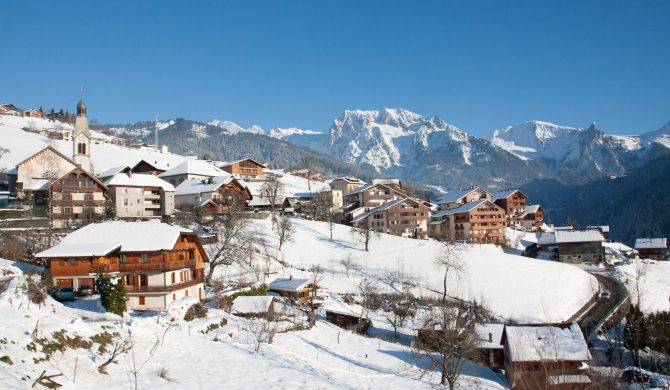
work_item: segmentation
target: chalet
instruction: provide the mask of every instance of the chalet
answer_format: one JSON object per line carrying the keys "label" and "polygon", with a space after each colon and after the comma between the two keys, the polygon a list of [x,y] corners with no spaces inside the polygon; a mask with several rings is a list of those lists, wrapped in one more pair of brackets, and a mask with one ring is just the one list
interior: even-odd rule
{"label": "chalet", "polygon": [[579,327],[575,322],[569,325],[557,326],[506,326],[503,331],[504,359],[505,374],[511,387],[517,389],[533,390],[538,388],[549,389],[582,389],[590,385],[590,379],[582,370],[583,364],[591,359],[587,344]]}
{"label": "chalet", "polygon": [[325,313],[326,321],[327,321],[341,328],[361,334],[365,334],[367,330],[372,324],[370,319],[361,316],[361,311],[357,312],[344,305],[331,302],[329,302],[327,306],[322,307],[322,309]]}
{"label": "chalet", "polygon": [[508,226],[512,226],[516,225],[520,214],[524,213],[527,201],[527,196],[519,190],[506,190],[492,193],[493,202],[504,210],[508,222]]}
{"label": "chalet", "polygon": [[234,176],[224,172],[221,176],[206,179],[188,180],[183,182],[176,188],[175,197],[175,203],[176,207],[183,210],[196,208],[201,206],[205,206],[213,213],[223,212],[227,211],[231,208],[244,208],[252,198],[250,191],[244,182],[237,180]]}
{"label": "chalet", "polygon": [[247,317],[266,317],[269,319],[273,319],[275,312],[274,307],[274,303],[277,298],[270,296],[237,296],[233,302],[231,310],[232,313],[238,316]]}
{"label": "chalet", "polygon": [[381,179],[373,179],[372,185],[373,184],[382,184],[389,187],[393,188],[399,191],[403,191],[402,181],[401,183],[400,179],[394,178],[383,178]]}
{"label": "chalet", "polygon": [[592,226],[587,226],[587,228],[585,229],[592,230],[596,230],[600,232],[603,236],[606,241],[609,241],[609,237],[610,227],[607,225],[590,225]]}
{"label": "chalet", "polygon": [[171,301],[190,296],[201,300],[204,294],[203,273],[204,262],[209,260],[197,236],[189,230],[155,221],[133,222],[114,221],[91,224],[69,234],[58,245],[37,254],[36,258],[46,259],[54,286],[68,286],[76,289],[84,285],[94,287],[96,276],[101,273],[119,276],[125,288],[127,297],[127,308],[135,310],[165,310]]}
{"label": "chalet", "polygon": [[638,238],[635,242],[635,248],[639,253],[640,258],[645,258],[657,260],[667,260],[667,238]]}
{"label": "chalet", "polygon": [[476,202],[484,200],[488,201],[492,201],[492,195],[485,190],[479,187],[472,187],[468,189],[448,192],[440,196],[436,202],[439,210],[455,209],[467,203]]}
{"label": "chalet", "polygon": [[324,182],[324,178],[323,175],[313,171],[314,170],[306,169],[299,169],[301,170],[296,170],[290,173],[292,174],[292,175],[305,178],[306,179],[313,181]]}
{"label": "chalet", "polygon": [[[451,242],[460,241],[465,241],[475,243],[504,243],[504,233],[503,231],[506,226],[505,213],[503,209],[488,200],[480,200],[463,204],[456,208],[439,210],[433,213],[429,226],[429,236],[439,240]],[[453,198],[448,201],[451,203]]]}
{"label": "chalet", "polygon": [[427,238],[427,223],[430,216],[430,209],[421,202],[411,198],[401,198],[384,203],[378,206],[356,216],[352,220],[352,225],[361,228],[367,227],[371,230],[381,233],[385,233],[405,237],[421,239]]}
{"label": "chalet", "polygon": [[477,335],[477,349],[479,350],[481,358],[481,362],[492,368],[502,369],[504,366],[504,347],[502,341],[502,337],[504,328],[504,324],[489,323],[475,324],[475,331]]}
{"label": "chalet", "polygon": [[598,262],[604,260],[604,250],[602,244],[604,238],[600,232],[595,230],[557,230],[557,231],[545,233],[539,238],[538,243],[544,250],[557,250],[559,261],[569,263]]}
{"label": "chalet", "polygon": [[173,168],[166,171],[157,176],[176,187],[186,180],[201,180],[221,176],[226,176],[225,172],[213,165],[205,161],[199,160],[187,160]]}
{"label": "chalet", "polygon": [[376,207],[382,204],[393,200],[397,200],[407,198],[407,195],[403,192],[383,184],[372,184],[360,187],[348,193],[344,194],[343,201],[347,204],[354,204],[358,207]]}
{"label": "chalet", "polygon": [[310,279],[295,279],[291,278],[278,278],[268,284],[268,291],[276,293],[283,297],[285,297],[300,303],[308,303],[316,294],[318,289],[323,288]]}
{"label": "chalet", "polygon": [[40,118],[44,118],[44,114],[41,110],[37,109],[27,109],[22,112],[22,115],[25,117]]}
{"label": "chalet", "polygon": [[528,230],[541,231],[544,216],[544,212],[541,206],[539,205],[527,205],[517,219],[520,224],[524,228]]}
{"label": "chalet", "polygon": [[0,115],[6,115],[19,116],[21,111],[12,104],[0,104]]}
{"label": "chalet", "polygon": [[138,162],[132,167],[132,171],[135,173],[151,174],[157,176],[173,168],[177,165],[170,161],[154,157],[155,158],[149,158],[143,159]]}
{"label": "chalet", "polygon": [[256,179],[262,177],[266,165],[249,158],[223,163],[220,168],[229,173],[240,177],[246,179]]}
{"label": "chalet", "polygon": [[94,176],[79,166],[49,184],[50,197],[51,221],[52,226],[58,228],[74,224],[85,224],[99,220],[102,217],[106,200],[105,193],[108,189],[107,186],[100,181]]}
{"label": "chalet", "polygon": [[108,188],[107,195],[111,200],[115,207],[117,216],[121,218],[153,218],[173,215],[175,204],[175,190],[174,186],[156,176],[148,174],[134,174],[130,169],[126,172],[119,172],[107,180],[105,184]]}
{"label": "chalet", "polygon": [[363,186],[367,185],[367,183],[357,178],[353,177],[343,177],[334,179],[330,182],[330,186],[333,191],[340,191],[343,195],[351,192]]}
{"label": "chalet", "polygon": [[72,159],[66,156],[52,146],[49,145],[18,163],[15,168],[8,172],[10,192],[12,196],[21,199],[26,199],[32,197],[39,204],[46,204],[46,200],[48,196],[48,185],[56,179],[73,170],[77,165]]}

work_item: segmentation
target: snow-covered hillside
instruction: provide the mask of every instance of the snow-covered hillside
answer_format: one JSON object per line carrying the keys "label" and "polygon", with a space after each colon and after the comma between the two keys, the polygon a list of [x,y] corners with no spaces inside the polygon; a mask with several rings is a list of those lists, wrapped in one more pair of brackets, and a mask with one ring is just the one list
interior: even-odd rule
{"label": "snow-covered hillside", "polygon": [[257,125],[253,125],[248,128],[244,128],[231,121],[214,119],[210,121],[209,120],[208,125],[218,127],[226,131],[231,134],[245,133],[261,134],[265,134],[265,131],[261,127]]}
{"label": "snow-covered hillside", "polygon": [[[72,128],[68,125],[41,119],[19,117],[0,115],[0,134],[2,134],[2,146],[10,151],[0,158],[0,168],[10,169],[18,163],[51,143],[61,152],[67,156],[72,156],[73,148],[71,141],[59,140],[52,140],[45,136],[22,130],[22,128],[33,126],[37,129],[47,129]],[[186,157],[170,153],[161,153],[153,148],[130,148],[110,143],[110,137],[95,131],[91,131],[93,140],[91,146],[91,158],[94,171],[99,173],[111,168],[124,165],[133,166],[142,159],[152,160],[159,160],[174,167],[184,161]]]}
{"label": "snow-covered hillside", "polygon": [[[481,302],[494,313],[504,318],[525,322],[556,322],[565,321],[573,315],[591,298],[598,288],[596,280],[590,275],[574,266],[505,254],[501,248],[491,245],[471,245],[461,254],[467,271],[459,277],[450,275],[448,291],[452,296]],[[433,262],[443,246],[439,242],[404,238],[383,234],[371,241],[369,253],[362,250],[362,245],[354,240],[349,227],[336,224],[331,241],[327,223],[297,219],[293,219],[296,230],[294,241],[284,244],[280,256],[293,267],[307,269],[315,264],[326,268],[326,277],[323,282],[330,292],[340,293],[355,292],[362,277],[378,280],[388,290],[398,287],[398,275],[417,286],[420,294],[434,296],[442,287],[442,272]],[[253,222],[260,234],[274,246],[278,243],[276,234],[271,229],[270,218]],[[348,256],[352,257],[362,271],[346,278],[340,261]],[[279,268],[280,275],[298,277],[299,270]]]}

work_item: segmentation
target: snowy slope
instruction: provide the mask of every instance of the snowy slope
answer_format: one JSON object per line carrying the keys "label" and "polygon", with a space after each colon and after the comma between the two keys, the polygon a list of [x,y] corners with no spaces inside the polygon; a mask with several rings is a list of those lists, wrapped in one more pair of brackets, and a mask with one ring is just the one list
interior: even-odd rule
{"label": "snowy slope", "polygon": [[248,128],[244,128],[231,121],[214,119],[207,123],[208,125],[218,127],[226,131],[231,134],[245,133],[261,134],[265,134],[265,131],[260,127],[256,125],[253,125]]}
{"label": "snowy slope", "polygon": [[274,138],[283,139],[283,138],[295,135],[315,135],[322,134],[321,132],[312,130],[305,130],[294,127],[290,128],[275,128],[270,131],[269,136]]}
{"label": "snowy slope", "polygon": [[[596,291],[597,283],[592,276],[573,266],[554,262],[542,261],[503,253],[501,248],[490,245],[471,245],[463,253],[463,259],[466,265],[466,273],[459,278],[454,275],[450,277],[448,291],[450,295],[470,300],[476,299],[492,311],[504,318],[527,322],[557,322],[566,320],[580,309]],[[285,243],[280,256],[294,268],[308,269],[311,265],[319,265],[327,269],[324,284],[330,292],[344,293],[356,291],[358,281],[355,277],[345,278],[339,261],[351,255],[362,270],[364,277],[376,279],[388,284],[393,274],[402,273],[407,280],[419,285],[424,294],[435,295],[434,291],[441,291],[442,273],[433,262],[443,245],[435,241],[410,239],[382,234],[371,241],[369,253],[362,250],[362,245],[354,240],[348,226],[335,225],[333,240],[329,239],[328,223],[293,219],[296,232],[293,242]],[[271,229],[270,218],[253,222],[260,234],[276,247],[277,241],[276,235]],[[294,270],[280,269],[280,276],[302,277]],[[331,270],[341,276],[331,276]]]}

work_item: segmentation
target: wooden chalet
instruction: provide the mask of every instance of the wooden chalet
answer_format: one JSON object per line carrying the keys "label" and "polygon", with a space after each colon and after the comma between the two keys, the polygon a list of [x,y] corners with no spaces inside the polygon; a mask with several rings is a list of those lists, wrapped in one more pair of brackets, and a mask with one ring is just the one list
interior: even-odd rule
{"label": "wooden chalet", "polygon": [[10,191],[11,195],[19,199],[26,199],[32,197],[35,204],[46,204],[48,196],[48,185],[56,179],[73,170],[77,165],[72,159],[66,156],[54,147],[49,145],[18,163],[14,169],[8,172]]}
{"label": "wooden chalet", "polygon": [[90,173],[78,166],[71,171],[54,181],[49,186],[50,196],[51,220],[52,226],[59,228],[67,225],[76,224],[86,224],[99,220],[102,216],[106,199],[105,194],[107,190],[107,186]]}
{"label": "wooden chalet", "polygon": [[494,203],[505,211],[505,215],[507,220],[508,226],[516,225],[519,217],[525,211],[527,200],[527,196],[519,190],[506,190],[492,193]]}
{"label": "wooden chalet", "polygon": [[351,192],[358,188],[359,188],[364,186],[368,184],[364,181],[354,177],[343,177],[334,179],[330,182],[330,186],[333,191],[340,191],[343,195]]}
{"label": "wooden chalet", "polygon": [[317,290],[323,288],[310,279],[295,279],[291,277],[289,278],[278,278],[268,284],[268,291],[276,293],[281,296],[300,303],[309,303],[316,297]]}
{"label": "wooden chalet", "polygon": [[591,225],[586,227],[586,229],[595,230],[599,231],[603,236],[606,241],[609,241],[610,226],[606,225]]}
{"label": "wooden chalet", "polygon": [[464,204],[481,201],[483,200],[492,201],[492,194],[480,187],[471,187],[463,190],[452,191],[445,193],[438,198],[436,202],[439,210],[454,209],[463,206]]}
{"label": "wooden chalet", "polygon": [[148,158],[146,159],[142,159],[131,168],[132,172],[136,173],[151,174],[157,176],[176,166],[176,165],[170,163],[170,162],[157,159]]}
{"label": "wooden chalet", "polygon": [[351,311],[331,308],[324,309],[326,316],[326,321],[327,321],[341,328],[364,335],[372,324],[371,320]]}
{"label": "wooden chalet", "polygon": [[667,246],[667,238],[638,238],[635,242],[635,248],[639,253],[640,258],[646,258],[656,260],[666,260],[667,258],[668,247]]}
{"label": "wooden chalet", "polygon": [[480,200],[463,204],[456,208],[439,210],[432,215],[429,225],[429,236],[439,240],[451,242],[462,241],[474,243],[492,243],[501,244],[505,242],[504,232],[503,231],[506,226],[505,212],[502,208],[487,200]]}
{"label": "wooden chalet", "polygon": [[585,262],[599,262],[604,260],[604,249],[602,245],[604,238],[600,232],[596,230],[555,230],[557,231],[545,233],[539,238],[538,243],[545,251],[557,251],[559,261],[573,264]]}
{"label": "wooden chalet", "polygon": [[232,209],[244,209],[253,197],[247,186],[230,174],[223,173],[222,176],[204,179],[188,180],[181,183],[175,190],[175,207],[182,210],[198,209],[211,215],[218,213],[226,212]]}
{"label": "wooden chalet", "polygon": [[397,200],[407,198],[407,195],[403,192],[393,187],[390,187],[383,184],[372,184],[357,188],[349,193],[344,194],[343,201],[347,204],[354,204],[358,207],[376,207],[393,200]]}
{"label": "wooden chalet", "polygon": [[22,115],[25,117],[40,118],[44,118],[45,116],[43,112],[41,110],[37,109],[27,109],[22,112]]}
{"label": "wooden chalet", "polygon": [[430,217],[430,209],[420,201],[412,198],[405,198],[389,201],[367,211],[353,217],[352,222],[353,226],[361,228],[369,227],[373,231],[399,236],[419,239],[423,239],[427,238],[428,230],[428,221]]}
{"label": "wooden chalet", "polygon": [[6,104],[0,104],[0,114],[3,115],[11,115],[16,116],[20,115],[20,110],[12,104],[4,103]]}
{"label": "wooden chalet", "polygon": [[244,159],[225,163],[219,167],[229,173],[234,174],[246,179],[253,179],[262,177],[266,165],[249,158]]}
{"label": "wooden chalet", "polygon": [[291,175],[292,175],[304,178],[313,181],[324,182],[324,176],[321,174],[312,170],[308,169],[300,169],[292,172],[291,171]]}
{"label": "wooden chalet", "polygon": [[586,341],[579,327],[576,323],[566,325],[506,326],[503,332],[505,374],[511,387],[515,389],[529,390],[542,389],[553,389],[562,390],[583,389],[589,386],[591,382],[582,366],[591,359]]}
{"label": "wooden chalet", "polygon": [[528,230],[533,230],[540,233],[542,225],[544,216],[544,212],[541,206],[539,205],[527,205],[524,209],[523,213],[520,214],[517,219],[521,226]]}
{"label": "wooden chalet", "polygon": [[189,230],[155,221],[133,222],[114,221],[90,224],[66,236],[58,245],[37,254],[36,258],[46,259],[53,285],[77,288],[87,285],[94,289],[96,276],[100,273],[118,276],[125,287],[127,298],[127,308],[138,310],[165,310],[171,301],[190,296],[202,300],[204,292],[203,267],[208,258],[197,236]]}

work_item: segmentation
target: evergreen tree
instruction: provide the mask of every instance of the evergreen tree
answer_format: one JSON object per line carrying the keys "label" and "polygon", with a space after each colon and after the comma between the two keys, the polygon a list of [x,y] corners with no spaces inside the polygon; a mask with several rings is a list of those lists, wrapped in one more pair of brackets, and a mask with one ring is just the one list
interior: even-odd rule
{"label": "evergreen tree", "polygon": [[117,214],[115,206],[110,202],[104,206],[103,212],[103,216],[104,220],[115,220],[117,216]]}
{"label": "evergreen tree", "polygon": [[640,307],[632,304],[626,317],[626,324],[624,330],[624,345],[633,351],[634,357],[635,365],[639,365],[640,359],[639,351],[649,346],[649,333],[648,322],[639,308]]}
{"label": "evergreen tree", "polygon": [[107,311],[122,316],[126,309],[126,303],[125,290],[120,279],[112,280],[110,276],[105,274],[98,274],[95,284],[96,285],[96,289],[100,295],[102,304]]}

